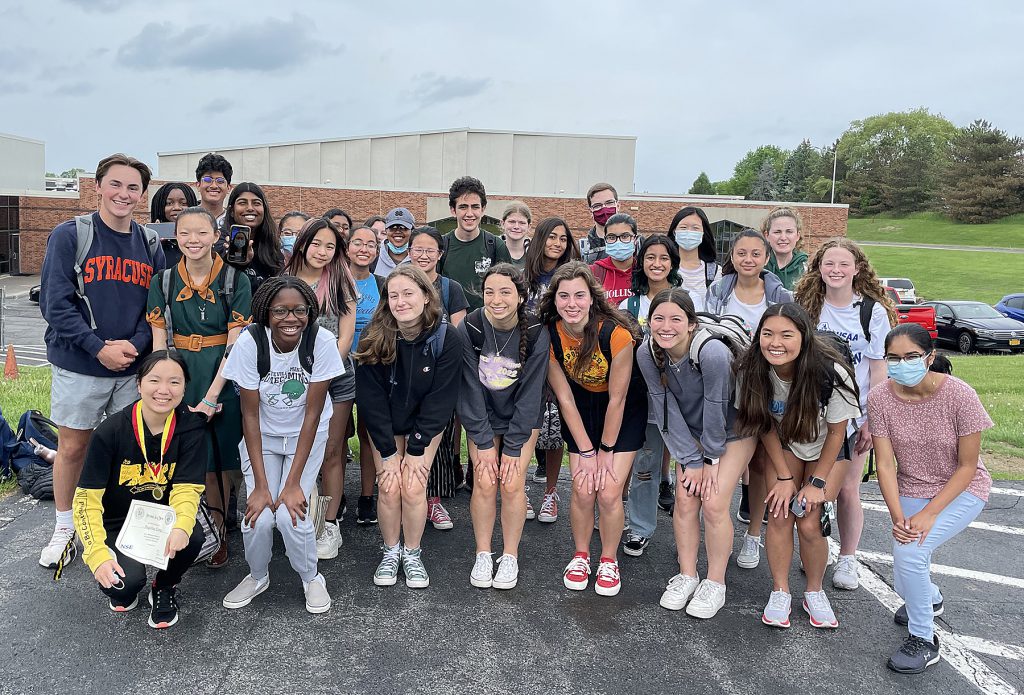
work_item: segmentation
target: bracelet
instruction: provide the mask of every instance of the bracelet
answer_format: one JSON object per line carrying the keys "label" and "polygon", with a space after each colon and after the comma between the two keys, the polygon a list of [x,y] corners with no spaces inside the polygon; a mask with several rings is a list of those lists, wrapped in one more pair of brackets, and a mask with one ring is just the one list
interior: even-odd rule
{"label": "bracelet", "polygon": [[790,481],[794,480],[794,476],[786,477],[778,477],[777,475],[777,480],[780,481]]}
{"label": "bracelet", "polygon": [[596,452],[592,447],[590,450],[578,452],[581,458],[592,458],[596,457]]}
{"label": "bracelet", "polygon": [[201,402],[211,408],[212,408],[216,409],[217,405],[216,403],[213,403],[208,400],[204,397],[201,400]]}
{"label": "bracelet", "polygon": [[599,449],[604,452],[614,452],[614,445],[608,445],[601,441],[599,445]]}

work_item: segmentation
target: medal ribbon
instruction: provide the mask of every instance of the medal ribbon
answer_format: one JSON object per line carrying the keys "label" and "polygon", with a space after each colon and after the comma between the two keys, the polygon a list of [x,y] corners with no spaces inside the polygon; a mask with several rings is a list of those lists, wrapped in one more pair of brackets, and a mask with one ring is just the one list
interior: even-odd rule
{"label": "medal ribbon", "polygon": [[154,469],[147,452],[145,441],[146,426],[142,415],[142,404],[141,399],[134,407],[132,422],[134,434],[141,450],[145,463],[152,471],[155,479],[162,468],[164,456],[169,448],[176,424],[176,416],[174,410],[169,413],[165,421],[161,437],[161,447],[160,460]]}

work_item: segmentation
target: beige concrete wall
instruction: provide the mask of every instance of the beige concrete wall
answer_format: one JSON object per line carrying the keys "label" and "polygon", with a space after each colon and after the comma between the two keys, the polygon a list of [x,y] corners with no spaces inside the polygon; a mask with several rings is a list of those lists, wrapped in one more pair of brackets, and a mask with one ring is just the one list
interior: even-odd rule
{"label": "beige concrete wall", "polygon": [[8,191],[14,194],[24,191],[45,191],[45,146],[43,142],[16,136],[0,134],[0,191]]}

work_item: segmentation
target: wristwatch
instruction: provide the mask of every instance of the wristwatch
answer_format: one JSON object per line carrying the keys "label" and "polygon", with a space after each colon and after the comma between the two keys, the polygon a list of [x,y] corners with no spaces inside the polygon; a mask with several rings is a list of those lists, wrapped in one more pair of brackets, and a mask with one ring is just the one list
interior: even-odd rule
{"label": "wristwatch", "polygon": [[824,490],[826,485],[826,480],[813,476],[811,476],[808,481],[809,484],[816,488]]}

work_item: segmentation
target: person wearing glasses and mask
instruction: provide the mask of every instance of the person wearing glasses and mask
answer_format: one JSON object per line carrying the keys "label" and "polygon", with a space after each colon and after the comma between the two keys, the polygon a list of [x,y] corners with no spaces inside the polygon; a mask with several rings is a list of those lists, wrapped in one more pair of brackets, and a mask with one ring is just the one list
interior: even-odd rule
{"label": "person wearing glasses and mask", "polygon": [[606,257],[605,249],[606,241],[606,226],[610,218],[618,212],[619,206],[616,189],[610,184],[601,182],[594,185],[587,192],[587,205],[595,222],[595,226],[591,228],[586,236],[580,239],[580,249],[583,262],[591,265]]}
{"label": "person wearing glasses and mask", "polygon": [[633,217],[625,213],[616,213],[606,220],[603,252],[607,255],[591,265],[590,268],[595,278],[605,291],[608,300],[612,306],[617,306],[632,295],[632,281],[638,237],[637,224]]}
{"label": "person wearing glasses and mask", "polygon": [[199,193],[200,205],[212,214],[219,225],[223,225],[225,211],[224,206],[225,200],[231,189],[231,182],[233,171],[231,164],[223,156],[213,153],[208,153],[201,158],[196,169],[196,183]]}

